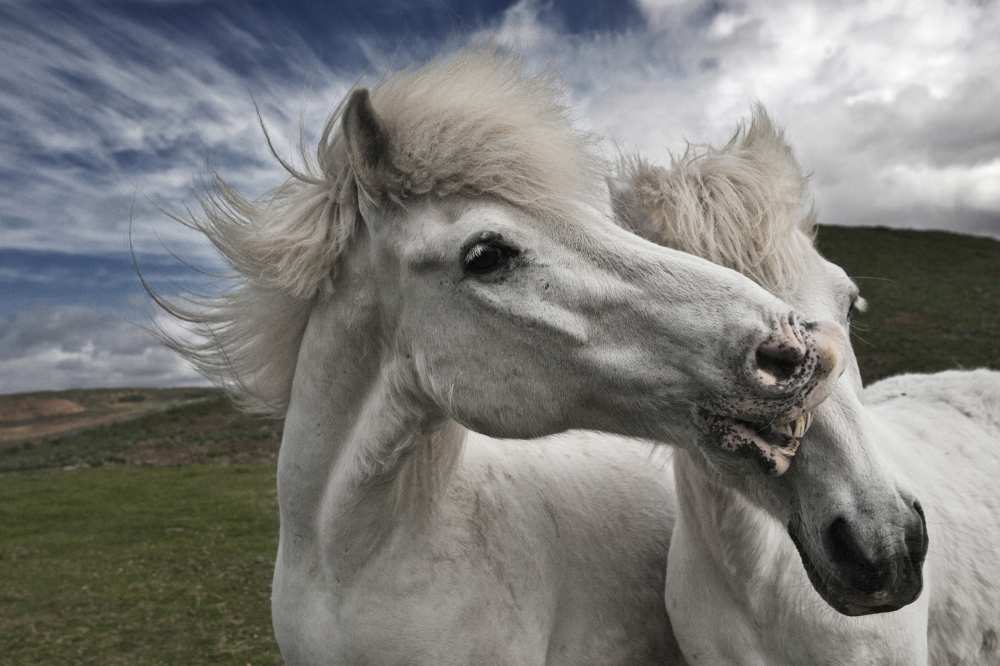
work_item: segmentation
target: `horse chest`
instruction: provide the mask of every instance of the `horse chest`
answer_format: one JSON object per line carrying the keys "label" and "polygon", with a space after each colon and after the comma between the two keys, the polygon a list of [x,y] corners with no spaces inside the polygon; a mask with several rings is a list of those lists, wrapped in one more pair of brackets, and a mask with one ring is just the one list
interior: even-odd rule
{"label": "horse chest", "polygon": [[[528,599],[513,586],[497,586],[488,571],[465,564],[451,556],[429,548],[425,552],[413,554],[380,553],[347,580],[339,582],[311,571],[288,568],[276,572],[273,605],[276,634],[284,657],[289,664],[345,663],[402,664],[528,663],[519,652],[544,650],[542,637],[546,623],[528,605]],[[506,655],[504,659],[485,659],[491,652]]]}
{"label": "horse chest", "polygon": [[[651,566],[618,546],[607,548],[608,560],[585,548],[592,540],[583,526],[566,518],[581,513],[541,484],[512,488],[498,467],[492,477],[485,473],[466,478],[464,470],[455,475],[439,508],[423,521],[401,521],[368,556],[354,559],[346,569],[338,556],[338,541],[319,538],[308,544],[314,555],[279,558],[274,587],[275,628],[288,664],[343,663],[404,664],[662,664],[666,655],[669,632],[656,591],[661,585],[622,579],[622,574]],[[659,543],[649,531],[629,524],[627,534],[650,534],[650,540]],[[527,484],[529,471],[509,475]],[[470,453],[466,464],[476,463],[478,454]],[[664,563],[659,558],[654,569],[662,573]]]}

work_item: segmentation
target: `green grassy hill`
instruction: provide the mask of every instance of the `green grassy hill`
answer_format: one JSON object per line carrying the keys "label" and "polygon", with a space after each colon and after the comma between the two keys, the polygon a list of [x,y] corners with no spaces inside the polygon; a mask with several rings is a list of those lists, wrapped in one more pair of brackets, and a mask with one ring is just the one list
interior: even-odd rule
{"label": "green grassy hill", "polygon": [[[51,404],[66,409],[66,401],[81,405],[86,411],[54,418],[84,418],[90,410],[108,412],[143,396],[165,407],[82,430],[14,441],[0,448],[0,504],[0,661],[7,664],[279,664],[270,626],[269,589],[277,531],[273,472],[280,424],[239,414],[219,393],[185,390],[161,395],[149,391],[61,392]],[[901,372],[925,372],[957,367],[1000,367],[1000,241],[942,233],[824,227],[819,235],[822,250],[857,280],[872,308],[854,323],[854,344],[867,382]]]}
{"label": "green grassy hill", "polygon": [[[0,472],[36,470],[50,468],[69,469],[117,464],[142,467],[205,464],[275,463],[280,435],[280,422],[242,414],[219,390],[197,389],[198,399],[183,402],[133,418],[45,437],[26,439],[8,444],[0,450]],[[74,391],[51,394],[61,396],[79,393]]]}
{"label": "green grassy hill", "polygon": [[858,317],[853,327],[853,343],[866,382],[905,372],[933,372],[951,368],[1000,367],[1000,241],[941,232],[925,232],[876,228],[822,227],[819,236],[819,248],[832,261],[842,266],[861,288],[871,309]]}

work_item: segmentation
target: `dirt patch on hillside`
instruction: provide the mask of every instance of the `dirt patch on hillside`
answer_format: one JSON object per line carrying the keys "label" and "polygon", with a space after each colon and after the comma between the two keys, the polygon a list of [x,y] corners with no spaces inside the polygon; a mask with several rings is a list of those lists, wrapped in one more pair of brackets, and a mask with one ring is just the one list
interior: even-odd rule
{"label": "dirt patch on hillside", "polygon": [[[168,466],[195,464],[275,463],[281,435],[281,422],[243,414],[219,392],[202,390],[118,390],[80,391],[42,397],[66,399],[86,407],[82,413],[36,419],[27,423],[0,422],[0,472],[35,469],[109,465]],[[0,403],[6,404],[34,396],[0,396]]]}
{"label": "dirt patch on hillside", "polygon": [[11,401],[5,404],[0,403],[0,423],[22,422],[45,418],[78,414],[87,410],[77,402],[61,398],[41,398],[29,397]]}
{"label": "dirt patch on hillside", "polygon": [[112,413],[95,414],[81,413],[64,415],[60,417],[39,418],[32,421],[0,425],[0,448],[27,440],[40,439],[61,435],[142,416],[147,410],[132,410]]}
{"label": "dirt patch on hillside", "polygon": [[207,398],[214,394],[198,389],[95,389],[13,395],[0,395],[0,451],[18,443],[61,436],[88,429],[137,418],[182,404]]}

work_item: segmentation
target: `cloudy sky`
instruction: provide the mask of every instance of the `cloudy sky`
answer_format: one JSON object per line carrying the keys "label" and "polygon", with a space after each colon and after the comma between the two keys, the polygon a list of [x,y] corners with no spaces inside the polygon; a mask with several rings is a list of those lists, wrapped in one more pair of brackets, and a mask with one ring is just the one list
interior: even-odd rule
{"label": "cloudy sky", "polygon": [[208,289],[206,278],[177,261],[175,253],[210,271],[220,266],[202,242],[168,221],[158,208],[188,206],[206,169],[216,169],[245,192],[258,195],[279,182],[282,174],[266,153],[251,100],[254,95],[280,149],[291,154],[301,125],[309,138],[352,84],[488,35],[524,54],[532,67],[555,69],[564,79],[580,127],[660,161],[690,141],[722,141],[757,99],[784,125],[802,163],[812,175],[822,221],[833,224],[938,228],[1000,237],[1000,8],[995,2],[709,2],[670,0],[559,2],[443,1],[249,2],[0,2],[0,392],[102,385],[162,385],[194,382],[194,374],[137,328],[151,316],[126,253],[129,219],[135,220],[135,240],[144,271],[165,294]]}

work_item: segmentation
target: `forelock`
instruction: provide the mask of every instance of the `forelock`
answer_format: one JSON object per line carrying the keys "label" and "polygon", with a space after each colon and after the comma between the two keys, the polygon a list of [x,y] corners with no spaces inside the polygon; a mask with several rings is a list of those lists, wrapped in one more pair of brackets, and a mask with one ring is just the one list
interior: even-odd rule
{"label": "forelock", "polygon": [[792,290],[803,268],[803,257],[812,244],[815,232],[815,218],[806,178],[780,130],[773,123],[763,107],[757,106],[749,123],[741,124],[728,142],[721,149],[707,145],[689,145],[684,154],[672,158],[670,168],[653,165],[638,155],[621,160],[617,176],[623,187],[611,194],[617,220],[647,239],[691,253],[737,270],[778,294]]}
{"label": "forelock", "polygon": [[393,75],[373,90],[372,99],[376,111],[390,134],[391,172],[388,185],[394,198],[403,202],[416,196],[431,195],[442,197],[454,195],[495,197],[539,215],[558,214],[559,208],[593,199],[598,169],[587,137],[573,129],[560,85],[550,75],[529,73],[517,57],[490,48],[463,51],[420,67]]}

